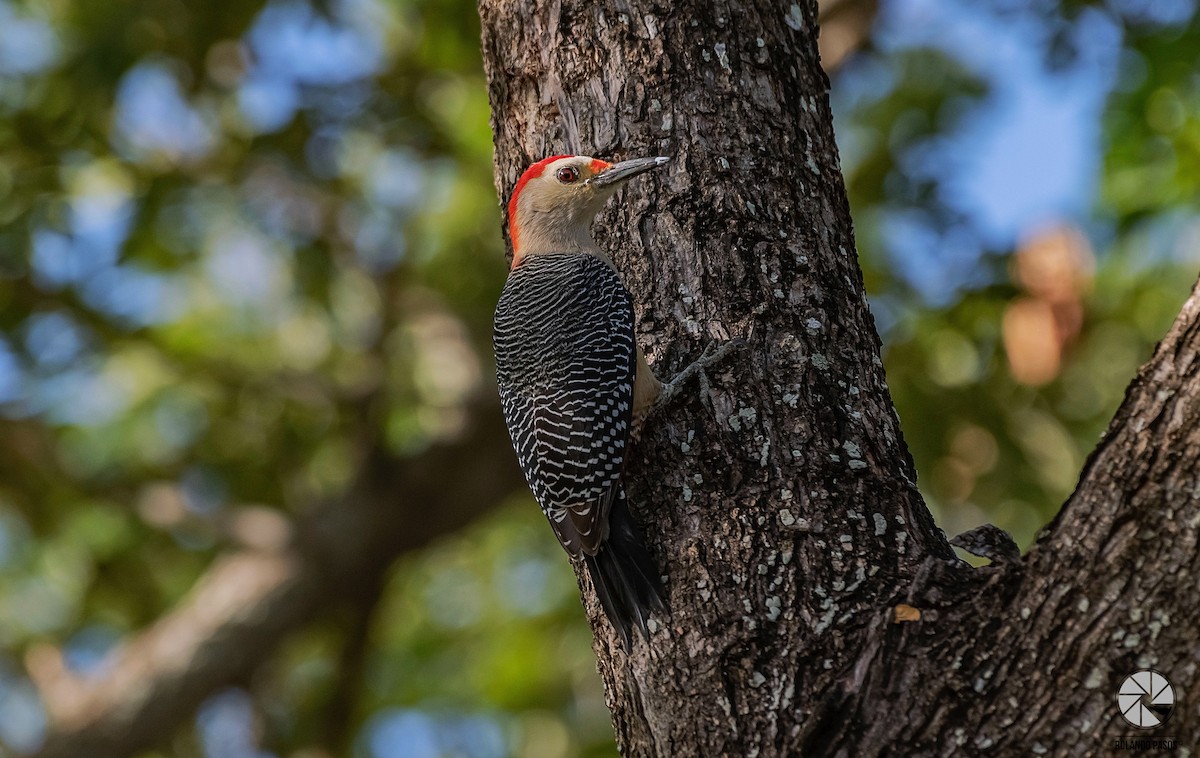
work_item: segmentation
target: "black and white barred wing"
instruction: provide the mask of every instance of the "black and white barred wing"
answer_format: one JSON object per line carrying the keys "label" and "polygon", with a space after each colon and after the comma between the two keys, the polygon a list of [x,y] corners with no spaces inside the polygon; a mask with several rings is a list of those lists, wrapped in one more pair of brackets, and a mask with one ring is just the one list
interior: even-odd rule
{"label": "black and white barred wing", "polygon": [[618,496],[631,420],[636,355],[631,298],[616,272],[604,262],[588,254],[559,254],[529,258],[510,274],[497,308],[494,335],[499,389],[505,418],[522,471],[563,546],[571,555],[596,554],[607,533],[607,519],[613,500]]}

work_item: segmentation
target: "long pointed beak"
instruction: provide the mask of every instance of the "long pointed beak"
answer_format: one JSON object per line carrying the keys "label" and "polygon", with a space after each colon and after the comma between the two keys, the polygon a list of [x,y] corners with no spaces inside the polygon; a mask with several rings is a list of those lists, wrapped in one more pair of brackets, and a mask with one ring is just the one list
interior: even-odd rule
{"label": "long pointed beak", "polygon": [[621,183],[633,177],[659,167],[670,161],[670,157],[660,156],[660,157],[632,159],[616,163],[589,179],[588,183],[598,187],[607,187]]}

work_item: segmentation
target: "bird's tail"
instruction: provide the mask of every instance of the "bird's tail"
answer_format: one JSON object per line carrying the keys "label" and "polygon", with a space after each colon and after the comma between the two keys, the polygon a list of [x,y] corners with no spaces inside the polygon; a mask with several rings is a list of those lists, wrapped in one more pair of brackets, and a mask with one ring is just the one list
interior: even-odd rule
{"label": "bird's tail", "polygon": [[609,517],[609,533],[595,556],[583,556],[600,603],[610,621],[620,634],[626,651],[631,650],[631,629],[635,625],[640,629],[644,638],[649,639],[647,622],[651,612],[664,609],[663,592],[659,573],[649,553],[639,530],[630,513],[623,491],[614,501]]}

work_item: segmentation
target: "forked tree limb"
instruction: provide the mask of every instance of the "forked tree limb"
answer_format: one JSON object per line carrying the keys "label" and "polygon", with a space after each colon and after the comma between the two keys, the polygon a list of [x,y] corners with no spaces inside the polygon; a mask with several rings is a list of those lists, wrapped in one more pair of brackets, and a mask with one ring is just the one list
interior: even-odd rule
{"label": "forked tree limb", "polygon": [[[629,464],[630,499],[667,578],[670,612],[657,619],[659,630],[627,656],[591,602],[596,651],[620,748],[626,756],[1026,754],[1035,748],[1073,756],[1106,753],[1113,738],[1130,735],[1112,699],[1120,678],[1134,665],[1158,665],[1186,692],[1200,690],[1196,536],[1195,297],[1141,376],[1071,502],[1027,558],[974,570],[957,559],[923,503],[882,370],[878,336],[866,304],[817,44],[816,4],[747,0],[479,1],[496,147],[496,181],[504,199],[524,166],[546,155],[574,152],[612,159],[669,154],[675,159],[655,176],[627,187],[602,217],[599,232],[638,300],[639,338],[651,361],[677,367],[715,341],[751,334],[750,351],[710,379],[712,390],[654,420]],[[1160,733],[1196,739],[1195,699]]]}

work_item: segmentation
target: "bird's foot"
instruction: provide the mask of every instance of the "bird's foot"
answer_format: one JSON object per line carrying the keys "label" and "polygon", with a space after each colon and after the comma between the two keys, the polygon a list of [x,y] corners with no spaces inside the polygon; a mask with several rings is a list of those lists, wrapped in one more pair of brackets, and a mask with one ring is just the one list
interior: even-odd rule
{"label": "bird's foot", "polygon": [[703,395],[708,395],[709,389],[706,370],[722,362],[734,352],[747,346],[749,341],[739,337],[727,341],[715,347],[711,346],[705,350],[701,357],[684,368],[670,380],[662,384],[661,390],[650,409],[649,415],[653,415],[669,405],[681,395],[686,382],[694,377],[698,377]]}

